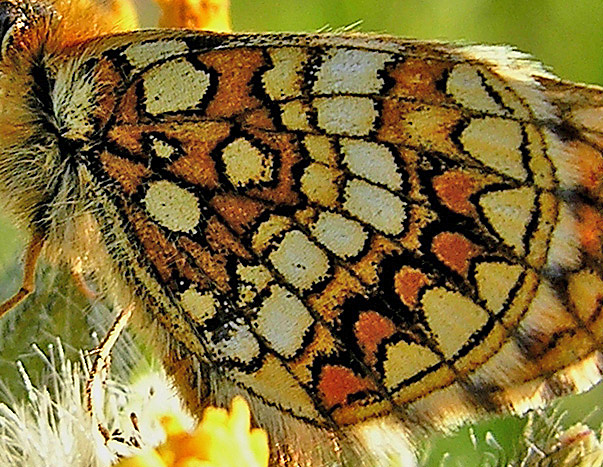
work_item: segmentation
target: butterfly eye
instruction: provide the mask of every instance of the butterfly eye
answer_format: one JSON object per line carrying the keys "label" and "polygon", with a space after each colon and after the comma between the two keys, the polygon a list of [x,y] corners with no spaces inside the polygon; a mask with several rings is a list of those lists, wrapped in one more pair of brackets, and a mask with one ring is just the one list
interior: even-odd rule
{"label": "butterfly eye", "polygon": [[15,40],[20,33],[32,29],[37,22],[44,19],[49,23],[54,16],[55,11],[51,4],[37,2],[32,2],[29,0],[0,0],[0,59],[6,56],[8,50],[12,47]]}
{"label": "butterfly eye", "polygon": [[11,45],[14,35],[13,33],[15,26],[23,25],[26,18],[25,11],[18,5],[12,2],[5,1],[0,3],[0,58],[4,57],[7,49]]}

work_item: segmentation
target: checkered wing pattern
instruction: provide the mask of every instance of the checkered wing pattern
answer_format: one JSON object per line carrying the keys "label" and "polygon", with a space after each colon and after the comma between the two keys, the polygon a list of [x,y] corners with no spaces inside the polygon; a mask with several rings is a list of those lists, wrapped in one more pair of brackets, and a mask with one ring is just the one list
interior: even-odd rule
{"label": "checkered wing pattern", "polygon": [[[312,424],[345,426],[410,408],[418,423],[438,423],[451,410],[444,400],[457,400],[458,409],[500,410],[521,404],[527,395],[556,393],[576,384],[565,370],[593,359],[601,345],[600,301],[603,285],[599,270],[601,221],[597,208],[601,170],[601,90],[562,85],[524,58],[500,49],[465,48],[362,37],[181,35],[161,40],[139,39],[109,50],[88,66],[116,85],[104,97],[110,119],[102,125],[104,138],[83,164],[128,225],[127,233],[143,257],[128,266],[128,273],[144,286],[146,299],[164,303],[154,311],[171,335],[182,334],[181,349],[269,405]],[[507,53],[508,64],[494,61],[496,54]]]}

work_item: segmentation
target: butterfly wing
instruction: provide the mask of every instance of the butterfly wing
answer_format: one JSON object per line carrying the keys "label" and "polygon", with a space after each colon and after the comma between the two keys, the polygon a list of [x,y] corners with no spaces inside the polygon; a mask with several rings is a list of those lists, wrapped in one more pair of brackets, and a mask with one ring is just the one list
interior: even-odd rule
{"label": "butterfly wing", "polygon": [[[600,379],[603,330],[601,256],[600,174],[603,160],[602,89],[562,83],[520,54],[504,48],[463,47],[368,36],[222,35],[165,31],[104,38],[89,45],[95,57],[77,65],[60,103],[78,112],[63,115],[67,132],[91,142],[80,162],[108,251],[128,289],[137,291],[146,324],[159,328],[165,363],[193,410],[241,392],[251,398],[258,421],[282,441],[300,428],[316,441],[326,429],[340,435],[362,436],[366,426],[408,428],[453,426],[482,413],[523,412],[561,394],[584,390]],[[71,91],[91,82],[85,100]]]}

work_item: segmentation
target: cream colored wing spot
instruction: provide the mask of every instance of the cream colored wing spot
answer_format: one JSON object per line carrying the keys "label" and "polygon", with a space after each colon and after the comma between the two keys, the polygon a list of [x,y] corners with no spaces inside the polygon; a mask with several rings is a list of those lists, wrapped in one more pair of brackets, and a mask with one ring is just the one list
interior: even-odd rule
{"label": "cream colored wing spot", "polygon": [[172,182],[163,180],[150,183],[143,201],[147,211],[151,217],[164,227],[173,231],[189,232],[193,231],[199,222],[200,218],[200,211],[199,202],[196,196]]}
{"label": "cream colored wing spot", "polygon": [[283,124],[287,129],[295,131],[311,131],[312,129],[309,123],[307,111],[305,104],[298,100],[295,100],[284,103],[280,105],[281,116],[281,120]]}
{"label": "cream colored wing spot", "polygon": [[131,74],[135,74],[150,65],[166,59],[173,56],[189,52],[189,47],[184,41],[178,40],[161,40],[157,41],[140,42],[129,45],[123,52],[123,54],[131,66]]}
{"label": "cream colored wing spot", "polygon": [[329,261],[325,253],[313,243],[300,231],[294,230],[286,233],[278,247],[268,256],[271,262],[289,284],[293,285],[297,289],[304,290],[308,289],[322,280],[326,277],[330,266]]}
{"label": "cream colored wing spot", "polygon": [[292,222],[290,218],[282,216],[271,215],[268,220],[261,223],[258,227],[252,239],[252,247],[254,251],[259,253],[263,252],[270,243],[272,239],[291,227]]}
{"label": "cream colored wing spot", "polygon": [[227,338],[212,338],[206,339],[206,345],[212,348],[215,353],[221,357],[236,362],[247,364],[251,363],[253,359],[259,357],[260,353],[259,343],[245,323],[230,322],[228,331],[229,333]]}
{"label": "cream colored wing spot", "polygon": [[426,319],[446,358],[450,358],[455,354],[465,345],[472,334],[482,328],[488,322],[488,313],[470,299],[456,292],[450,291],[440,287],[436,287],[425,292],[421,300]]}
{"label": "cream colored wing spot", "polygon": [[279,358],[274,355],[266,355],[263,361],[263,365],[255,373],[249,373],[242,371],[232,370],[233,377],[240,383],[249,388],[257,394],[261,394],[264,399],[272,401],[280,407],[288,409],[294,414],[298,416],[313,420],[321,420],[322,416],[316,409],[314,402],[310,397],[306,391],[293,376]]}
{"label": "cream colored wing spot", "polygon": [[329,166],[335,166],[337,163],[337,158],[338,156],[333,147],[331,140],[327,136],[309,134],[304,136],[303,142],[304,146],[308,152],[309,155],[314,161],[322,163]]}
{"label": "cream colored wing spot", "polygon": [[307,197],[309,201],[327,207],[335,207],[339,193],[338,178],[342,175],[339,171],[333,168],[317,163],[312,163],[305,169],[301,179],[301,190]]}
{"label": "cream colored wing spot", "polygon": [[215,298],[212,293],[208,291],[200,292],[194,287],[190,287],[180,295],[180,302],[183,308],[197,323],[202,324],[207,320],[215,316],[217,311]]}
{"label": "cream colored wing spot", "polygon": [[505,175],[524,182],[527,177],[527,171],[523,164],[523,156],[521,150],[523,139],[523,134],[521,126],[518,122],[495,117],[480,118],[472,119],[461,135],[460,140],[465,150],[469,153],[471,157],[487,166],[492,168]]}
{"label": "cream colored wing spot", "polygon": [[480,69],[473,65],[463,63],[454,67],[450,73],[446,84],[447,92],[459,103],[465,107],[481,112],[502,116],[508,115],[508,112],[497,102],[493,98],[487,91],[484,85],[485,78]]}
{"label": "cream colored wing spot", "polygon": [[528,165],[533,177],[534,185],[547,190],[554,190],[557,184],[552,164],[549,158],[548,149],[544,143],[540,128],[533,124],[524,124],[524,130],[528,140],[527,149],[530,156]]}
{"label": "cream colored wing spot", "polygon": [[383,363],[384,379],[384,383],[387,389],[393,390],[404,381],[436,364],[440,361],[437,355],[427,348],[418,344],[401,341],[392,345],[388,345],[385,359]]}
{"label": "cream colored wing spot", "polygon": [[237,275],[239,279],[238,294],[240,303],[244,305],[249,303],[256,298],[257,294],[261,293],[268,285],[272,279],[272,277],[268,269],[261,265],[250,266],[239,264],[237,266]]}
{"label": "cream colored wing spot", "polygon": [[362,251],[368,238],[368,234],[359,222],[348,219],[337,213],[332,212],[321,212],[316,222],[311,227],[312,233],[319,242],[336,255],[345,258],[351,257],[355,256]]}
{"label": "cream colored wing spot", "polygon": [[535,206],[535,201],[536,195],[533,188],[529,187],[521,187],[521,188],[490,192],[485,194],[480,197],[479,202],[487,221],[494,230],[506,244],[512,247],[520,255],[525,254],[524,240],[527,227],[532,217]]}
{"label": "cream colored wing spot", "polygon": [[277,101],[289,98],[297,97],[302,94],[301,89],[301,85],[303,81],[303,68],[307,58],[307,52],[303,48],[291,47],[269,49],[268,52],[274,66],[264,73],[262,77],[265,92],[271,99]]}
{"label": "cream colored wing spot", "polygon": [[511,291],[516,284],[524,270],[520,265],[512,265],[501,262],[481,262],[476,265],[475,270],[475,279],[480,298],[486,302],[487,309],[494,313],[501,311]]}
{"label": "cream colored wing spot", "polygon": [[344,138],[340,140],[340,145],[343,156],[343,163],[348,167],[351,172],[360,177],[367,179],[373,183],[387,186],[390,190],[397,191],[402,188],[402,178],[395,160],[394,155],[388,147],[374,142]]}
{"label": "cream colored wing spot", "polygon": [[302,302],[295,296],[281,286],[272,286],[270,295],[264,301],[253,324],[259,334],[267,340],[271,348],[284,358],[290,358],[296,354],[302,346],[305,336],[314,320]]}
{"label": "cream colored wing spot", "polygon": [[386,190],[359,179],[352,179],[347,182],[344,193],[344,201],[343,206],[350,214],[359,220],[388,235],[398,235],[402,233],[407,215],[406,210],[406,204],[398,197]]}
{"label": "cream colored wing spot", "polygon": [[143,75],[144,105],[146,112],[152,115],[157,115],[168,112],[176,112],[194,109],[200,105],[210,85],[210,76],[208,72],[198,69],[185,59],[171,60],[152,68]]}
{"label": "cream colored wing spot", "polygon": [[241,137],[234,140],[223,149],[222,154],[222,159],[224,163],[226,176],[235,187],[241,187],[251,184],[257,184],[270,181],[272,177],[273,157],[270,153],[266,154],[246,139]]}
{"label": "cream colored wing spot", "polygon": [[[516,117],[524,119],[530,118],[543,121],[556,119],[556,114],[554,106],[545,95],[542,87],[535,78],[539,77],[556,78],[544,70],[542,66],[525,55],[504,47],[479,45],[458,48],[458,52],[464,55],[471,61],[485,62],[513,92],[504,94],[506,108],[516,108],[510,103],[521,101],[522,114],[515,113]],[[519,99],[508,99],[513,94]],[[529,108],[529,113],[525,111]]]}
{"label": "cream colored wing spot", "polygon": [[[483,79],[483,83],[489,87],[498,97],[497,101],[517,119],[529,120],[535,117],[531,110],[536,110],[536,117],[544,120],[552,117],[551,109],[548,103],[543,105],[544,97],[541,92],[541,88],[534,79],[534,73],[542,76],[542,71],[532,60],[530,64],[525,63],[526,56],[520,57],[515,51],[502,47],[469,46],[460,49],[461,54],[465,54],[468,61],[474,63],[467,66],[475,66],[475,61],[481,61],[483,65],[478,65],[479,72]],[[541,108],[530,109],[532,106]],[[540,105],[535,103],[541,101]]]}
{"label": "cream colored wing spot", "polygon": [[353,49],[339,48],[334,48],[327,53],[316,74],[316,78],[313,88],[314,94],[379,94],[385,82],[379,74],[384,68],[386,62],[393,58],[390,54]]}
{"label": "cream colored wing spot", "polygon": [[318,127],[322,129],[329,134],[352,136],[367,136],[374,128],[374,123],[378,115],[375,105],[372,99],[368,98],[351,96],[337,96],[328,98],[318,98],[313,101],[314,108],[316,109]]}
{"label": "cream colored wing spot", "polygon": [[152,155],[161,159],[168,159],[177,153],[177,148],[162,139],[158,138],[154,135],[150,135],[147,139],[147,143],[148,143],[152,152]]}

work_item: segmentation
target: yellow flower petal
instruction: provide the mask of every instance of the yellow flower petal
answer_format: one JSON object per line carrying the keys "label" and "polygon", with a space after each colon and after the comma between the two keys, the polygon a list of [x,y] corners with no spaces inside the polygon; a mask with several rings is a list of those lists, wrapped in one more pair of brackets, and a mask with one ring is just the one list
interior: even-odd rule
{"label": "yellow flower petal", "polygon": [[170,464],[165,463],[161,456],[154,450],[147,450],[149,451],[144,451],[133,457],[121,460],[115,467],[168,467]]}
{"label": "yellow flower petal", "polygon": [[186,432],[181,422],[177,418],[173,416],[168,414],[160,418],[160,422],[165,432],[168,437],[174,435]]}
{"label": "yellow flower petal", "polygon": [[267,434],[264,430],[260,429],[253,429],[251,432],[249,442],[251,451],[252,451],[259,466],[267,466],[269,461],[268,438]]}
{"label": "yellow flower petal", "polygon": [[238,431],[242,433],[247,433],[250,429],[250,412],[249,407],[245,400],[241,396],[236,396],[231,403],[231,413],[229,423],[229,429],[234,433]]}
{"label": "yellow flower petal", "polygon": [[214,463],[204,460],[202,460],[191,458],[182,461],[174,465],[174,467],[217,467]]}
{"label": "yellow flower petal", "polygon": [[[178,420],[170,415],[165,416],[160,420],[167,434],[167,441],[150,453],[145,453],[120,463],[117,467],[267,467],[269,456],[268,437],[264,431],[257,428],[251,430],[250,410],[246,401],[241,397],[236,397],[232,402],[230,411],[220,408],[207,408],[198,427],[191,433],[186,432]],[[133,462],[128,465],[123,462]],[[157,464],[158,459],[162,464]]]}

